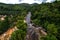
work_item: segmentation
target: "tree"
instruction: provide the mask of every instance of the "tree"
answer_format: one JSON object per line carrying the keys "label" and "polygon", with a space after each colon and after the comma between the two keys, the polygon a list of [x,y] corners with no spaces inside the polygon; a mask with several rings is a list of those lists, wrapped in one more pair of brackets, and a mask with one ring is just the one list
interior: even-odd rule
{"label": "tree", "polygon": [[44,38],[42,39],[45,40],[57,40],[57,39],[54,35],[50,34],[48,35]]}
{"label": "tree", "polygon": [[48,24],[47,26],[47,30],[48,32],[56,35],[57,31],[57,29],[56,25],[52,24]]}
{"label": "tree", "polygon": [[12,35],[11,39],[9,40],[25,40],[26,32],[22,30],[19,30],[15,31]]}
{"label": "tree", "polygon": [[4,33],[10,26],[9,24],[8,17],[6,17],[5,20],[1,21],[0,19],[0,34]]}

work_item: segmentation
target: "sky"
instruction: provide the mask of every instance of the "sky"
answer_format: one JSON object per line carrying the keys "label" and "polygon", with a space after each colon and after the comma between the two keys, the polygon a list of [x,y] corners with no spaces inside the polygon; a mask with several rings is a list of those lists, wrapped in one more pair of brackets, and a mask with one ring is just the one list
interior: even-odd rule
{"label": "sky", "polygon": [[0,0],[0,4],[2,1],[2,3],[11,4],[15,4],[26,3],[33,4],[31,3],[36,3],[41,4],[43,2],[52,2],[56,0]]}

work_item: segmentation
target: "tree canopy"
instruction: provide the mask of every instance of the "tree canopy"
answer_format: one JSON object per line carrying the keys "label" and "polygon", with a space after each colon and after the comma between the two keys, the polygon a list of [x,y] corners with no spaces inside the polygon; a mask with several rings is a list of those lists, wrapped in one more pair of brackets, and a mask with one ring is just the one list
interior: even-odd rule
{"label": "tree canopy", "polygon": [[[26,15],[29,11],[32,13],[32,17],[31,18],[32,20],[31,21],[37,25],[41,26],[46,29],[46,30],[48,34],[45,38],[41,39],[44,40],[60,40],[60,1],[56,2],[56,1],[52,3],[48,3],[36,4],[23,4],[25,3],[21,4],[0,4],[0,15],[7,15],[7,16],[4,21],[0,21],[0,34],[4,32],[13,25],[15,25],[16,25],[19,30],[15,31],[12,35],[11,40],[25,40],[26,30],[27,27],[25,23],[23,22]],[[15,24],[14,23],[15,21]]]}

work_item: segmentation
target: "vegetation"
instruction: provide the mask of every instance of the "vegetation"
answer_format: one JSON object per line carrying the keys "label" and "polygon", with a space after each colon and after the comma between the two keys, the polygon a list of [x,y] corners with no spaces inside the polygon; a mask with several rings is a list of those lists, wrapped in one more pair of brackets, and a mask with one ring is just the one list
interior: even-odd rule
{"label": "vegetation", "polygon": [[[4,32],[13,25],[14,25],[14,21],[15,22],[17,23],[15,24],[19,30],[15,31],[12,35],[11,40],[25,40],[26,30],[27,27],[25,23],[23,22],[24,18],[29,11],[32,13],[32,17],[31,18],[33,23],[35,23],[37,25],[41,26],[46,29],[46,30],[48,34],[45,38],[42,38],[42,40],[60,40],[60,1],[57,2],[49,3],[35,4],[37,3],[33,4],[28,5],[30,4],[13,4],[15,5],[11,4],[10,5],[8,4],[2,4],[1,2],[0,7],[0,15],[7,15],[7,19],[6,17],[4,21],[0,21],[0,34],[2,34]],[[9,20],[10,17],[11,20]]]}
{"label": "vegetation", "polygon": [[8,17],[6,17],[5,20],[1,21],[0,19],[0,34],[1,34],[7,30],[10,26],[9,24]]}

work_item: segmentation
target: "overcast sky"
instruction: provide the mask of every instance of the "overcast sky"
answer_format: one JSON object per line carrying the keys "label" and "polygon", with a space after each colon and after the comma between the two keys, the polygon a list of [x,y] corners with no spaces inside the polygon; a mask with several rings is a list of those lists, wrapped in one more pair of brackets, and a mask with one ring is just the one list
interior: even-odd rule
{"label": "overcast sky", "polygon": [[43,2],[51,2],[55,0],[0,0],[0,2],[10,4],[14,4],[25,3],[29,3],[30,4],[35,3],[39,3],[39,4]]}

